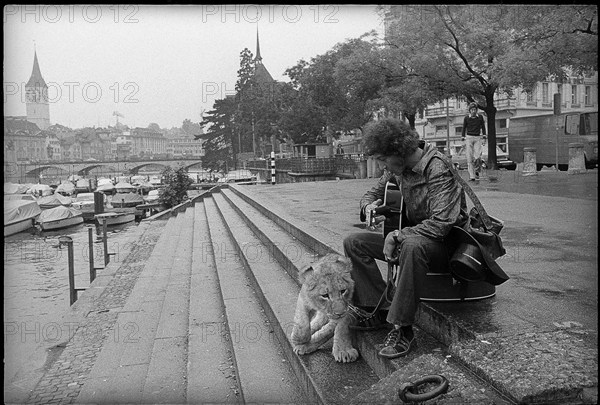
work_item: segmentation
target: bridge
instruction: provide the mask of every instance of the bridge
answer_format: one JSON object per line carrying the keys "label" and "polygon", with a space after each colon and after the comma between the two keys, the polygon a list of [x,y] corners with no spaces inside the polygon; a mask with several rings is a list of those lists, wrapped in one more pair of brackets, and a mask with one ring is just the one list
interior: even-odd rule
{"label": "bridge", "polygon": [[26,163],[4,162],[4,182],[38,182],[38,179],[60,177],[66,177],[70,175],[75,174],[83,177],[90,176],[90,173],[98,173],[132,175],[136,174],[142,169],[149,166],[160,167],[160,171],[167,167],[170,167],[176,170],[182,168],[188,169],[193,168],[200,169],[202,162],[200,158],[188,159],[172,159],[162,159],[107,161],[88,161],[54,162]]}

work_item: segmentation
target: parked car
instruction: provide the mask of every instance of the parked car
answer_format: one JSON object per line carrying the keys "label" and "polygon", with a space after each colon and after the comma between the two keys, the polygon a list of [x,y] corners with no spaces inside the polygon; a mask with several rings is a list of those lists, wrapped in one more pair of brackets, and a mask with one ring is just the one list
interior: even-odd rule
{"label": "parked car", "polygon": [[[458,169],[467,169],[466,147],[462,146],[458,146],[451,149],[452,156],[452,161]],[[501,148],[497,146],[496,148],[497,162],[497,168],[503,168],[509,170],[516,170],[516,163],[508,158],[508,153],[504,152]],[[482,145],[482,146],[482,162],[483,168],[486,168],[488,156],[487,144]]]}

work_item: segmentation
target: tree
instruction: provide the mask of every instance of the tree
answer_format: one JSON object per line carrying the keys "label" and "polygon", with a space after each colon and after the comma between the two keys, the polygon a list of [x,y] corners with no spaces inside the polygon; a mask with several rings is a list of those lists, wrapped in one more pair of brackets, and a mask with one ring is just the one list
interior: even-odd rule
{"label": "tree", "polygon": [[325,141],[327,135],[359,128],[371,119],[374,111],[370,102],[377,94],[384,82],[383,77],[377,66],[369,63],[376,46],[360,37],[336,44],[330,51],[312,58],[310,62],[302,60],[284,72],[292,80],[283,93],[283,106],[280,127],[285,128],[296,143],[311,141]]}
{"label": "tree", "polygon": [[[564,74],[566,68],[576,71],[594,66],[589,54],[597,54],[596,9],[588,6],[523,6],[501,5],[493,6],[471,5],[441,5],[437,6],[394,6],[388,11],[388,16],[394,16],[389,25],[387,40],[390,51],[403,66],[409,67],[411,74],[419,78],[430,94],[452,94],[456,97],[463,96],[470,102],[475,102],[486,113],[488,120],[488,168],[497,169],[495,118],[497,109],[494,105],[494,95],[499,94],[509,94],[517,87],[530,88],[533,83],[543,80],[552,74]],[[573,50],[573,44],[580,45],[582,49]]]}
{"label": "tree", "polygon": [[235,154],[239,152],[237,138],[239,135],[234,124],[234,119],[236,112],[236,104],[234,98],[224,98],[226,99],[216,100],[213,106],[213,110],[206,113],[201,124],[208,128],[206,133],[201,136],[204,141],[203,146],[205,154],[202,160],[202,167],[217,171],[224,170],[233,165],[233,159]]}
{"label": "tree", "polygon": [[161,130],[160,126],[156,123],[150,123],[147,128],[155,132],[161,132]]}
{"label": "tree", "polygon": [[202,133],[202,129],[201,125],[197,123],[193,123],[190,119],[185,119],[182,124],[181,130],[187,135],[192,136],[197,135]]}
{"label": "tree", "polygon": [[183,167],[176,170],[170,167],[166,167],[161,173],[163,181],[165,185],[159,192],[159,201],[168,208],[175,206],[182,203],[188,198],[187,191],[190,186],[193,182],[191,178],[187,174],[187,170]]}

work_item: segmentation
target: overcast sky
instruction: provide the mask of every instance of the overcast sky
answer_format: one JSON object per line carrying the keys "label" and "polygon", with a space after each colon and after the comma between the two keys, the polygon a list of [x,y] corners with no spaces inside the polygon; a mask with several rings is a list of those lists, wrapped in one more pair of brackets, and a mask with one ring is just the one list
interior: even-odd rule
{"label": "overcast sky", "polygon": [[233,93],[240,61],[239,54],[246,47],[255,54],[257,27],[260,35],[260,49],[264,64],[275,80],[288,81],[284,71],[302,59],[308,60],[328,51],[336,44],[374,29],[382,33],[383,25],[373,6],[357,5],[250,6],[229,4],[209,6],[22,6],[4,6],[4,115],[25,115],[24,86],[31,74],[35,46],[42,75],[49,86],[50,121],[74,128],[89,126],[106,126],[115,124],[114,110],[124,115],[119,121],[130,126],[146,127],[153,122],[164,128],[179,127],[186,118],[199,123],[202,109],[211,110],[215,101]]}

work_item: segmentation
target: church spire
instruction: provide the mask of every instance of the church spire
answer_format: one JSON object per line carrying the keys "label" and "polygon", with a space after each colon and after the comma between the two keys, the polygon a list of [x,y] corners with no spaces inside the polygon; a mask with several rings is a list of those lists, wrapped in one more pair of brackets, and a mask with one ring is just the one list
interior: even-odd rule
{"label": "church spire", "polygon": [[260,50],[259,37],[258,27],[257,26],[256,43],[256,52],[255,61],[259,63],[262,63],[262,58],[260,54]]}
{"label": "church spire", "polygon": [[30,78],[25,87],[36,87],[47,88],[47,85],[44,80],[42,76],[37,57],[37,53],[34,49],[34,61],[32,73]]}

